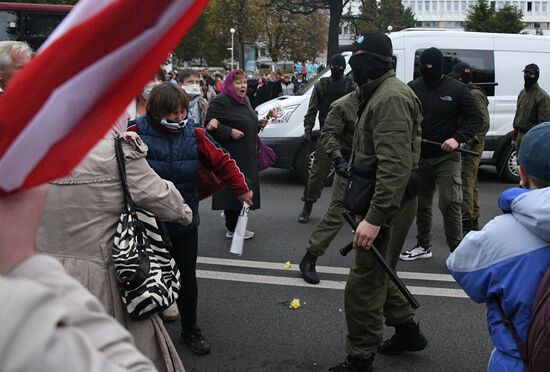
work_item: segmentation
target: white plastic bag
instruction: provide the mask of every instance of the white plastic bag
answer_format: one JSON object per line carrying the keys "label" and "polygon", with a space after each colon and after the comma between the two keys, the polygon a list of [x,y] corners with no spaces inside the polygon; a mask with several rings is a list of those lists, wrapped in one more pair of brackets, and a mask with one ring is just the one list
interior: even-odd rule
{"label": "white plastic bag", "polygon": [[250,206],[244,201],[242,210],[241,210],[233,236],[230,251],[230,253],[241,255],[243,254],[244,238],[246,230]]}

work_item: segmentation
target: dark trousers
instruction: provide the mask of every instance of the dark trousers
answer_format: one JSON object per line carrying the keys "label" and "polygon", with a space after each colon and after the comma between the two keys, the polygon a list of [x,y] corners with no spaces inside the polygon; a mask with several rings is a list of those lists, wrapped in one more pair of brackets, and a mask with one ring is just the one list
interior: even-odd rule
{"label": "dark trousers", "polygon": [[182,329],[190,329],[192,325],[196,323],[197,317],[198,288],[196,274],[196,266],[198,251],[198,231],[196,228],[192,230],[184,233],[170,234],[173,247],[171,252],[173,257],[180,272],[180,276],[181,288],[177,303],[178,308],[181,314],[181,319]]}
{"label": "dark trousers", "polygon": [[241,210],[224,210],[225,222],[226,227],[230,232],[234,232],[235,229],[237,224],[238,218],[240,214]]}

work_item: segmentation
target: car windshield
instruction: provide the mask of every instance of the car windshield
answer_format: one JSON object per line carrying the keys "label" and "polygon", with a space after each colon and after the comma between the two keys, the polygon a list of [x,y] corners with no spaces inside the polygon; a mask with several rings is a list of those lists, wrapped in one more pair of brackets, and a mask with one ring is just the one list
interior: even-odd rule
{"label": "car windshield", "polygon": [[315,77],[308,80],[306,84],[300,89],[294,94],[296,95],[302,95],[312,88],[316,81],[325,76],[326,72],[330,70],[330,67],[327,66],[327,67],[320,71]]}

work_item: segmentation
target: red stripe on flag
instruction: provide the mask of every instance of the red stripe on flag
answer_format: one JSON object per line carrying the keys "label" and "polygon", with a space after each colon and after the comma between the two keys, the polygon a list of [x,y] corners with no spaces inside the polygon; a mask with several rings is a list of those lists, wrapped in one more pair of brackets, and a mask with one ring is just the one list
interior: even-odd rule
{"label": "red stripe on flag", "polygon": [[152,45],[144,60],[140,61],[130,68],[120,80],[113,83],[107,91],[108,99],[103,98],[100,103],[93,108],[78,125],[78,129],[71,132],[51,148],[48,153],[33,170],[24,183],[23,188],[31,187],[65,175],[73,169],[96,143],[101,139],[127,105],[131,97],[135,97],[165,59],[170,52],[190,28],[196,19],[200,15],[209,0],[198,0],[193,3],[172,28],[167,31],[159,43]]}
{"label": "red stripe on flag", "polygon": [[[0,139],[0,156],[4,154],[9,145],[32,119],[45,103],[53,90],[58,87],[81,71],[122,46],[136,37],[146,29],[155,23],[157,19],[170,4],[171,0],[140,1],[139,5],[132,0],[114,2],[102,11],[80,24],[69,30],[43,51],[11,81],[9,87],[0,99],[0,126],[3,134]],[[120,32],[121,25],[125,31]],[[136,5],[140,11],[136,13]],[[25,97],[23,102],[20,97]],[[12,109],[21,107],[24,109]]]}

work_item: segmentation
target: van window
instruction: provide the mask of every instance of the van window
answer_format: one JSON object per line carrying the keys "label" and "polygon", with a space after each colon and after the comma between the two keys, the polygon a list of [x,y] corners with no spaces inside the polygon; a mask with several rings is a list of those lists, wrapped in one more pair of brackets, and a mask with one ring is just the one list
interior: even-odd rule
{"label": "van window", "polygon": [[322,77],[330,70],[330,66],[327,66],[313,77],[308,80],[304,87],[298,90],[295,94],[296,95],[302,95],[307,91],[313,87],[316,81],[317,81]]}
{"label": "van window", "polygon": [[[476,84],[486,92],[487,96],[494,96],[495,86],[495,74],[494,51],[490,50],[477,50],[455,49],[440,49],[444,56],[444,73],[447,74],[451,72],[453,66],[459,62],[463,62],[469,65],[473,68],[472,82]],[[415,52],[414,79],[420,77],[420,70],[419,63],[420,55],[425,49],[419,49]]]}

